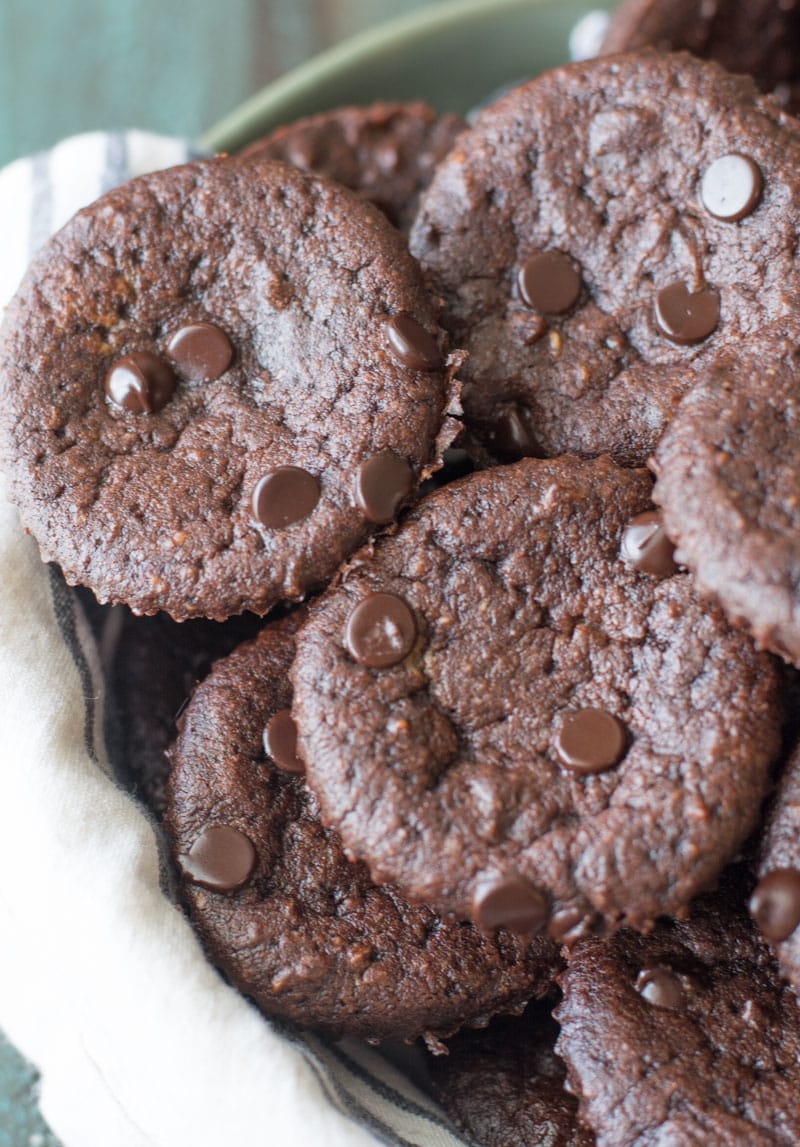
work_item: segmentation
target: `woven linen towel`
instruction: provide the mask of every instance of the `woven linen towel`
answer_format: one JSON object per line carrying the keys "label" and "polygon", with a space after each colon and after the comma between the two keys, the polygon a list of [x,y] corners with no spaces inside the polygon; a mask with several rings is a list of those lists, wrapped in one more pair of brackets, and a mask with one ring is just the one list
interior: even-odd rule
{"label": "woven linen towel", "polygon": [[[378,1142],[446,1147],[461,1145],[431,1102],[387,1057],[353,1040],[333,1045],[267,1021],[208,965],[188,924],[161,890],[157,831],[141,806],[116,783],[103,736],[105,695],[101,653],[77,594],[67,588],[58,571],[41,563],[35,543],[22,532],[0,475],[0,806],[0,1025],[42,1072],[42,1112],[66,1147],[223,1147],[227,1144],[362,1147]],[[65,141],[48,153],[14,163],[0,172],[0,304],[6,306],[35,250],[80,207],[130,176],[184,161],[190,153],[184,142],[131,132],[86,134]]]}

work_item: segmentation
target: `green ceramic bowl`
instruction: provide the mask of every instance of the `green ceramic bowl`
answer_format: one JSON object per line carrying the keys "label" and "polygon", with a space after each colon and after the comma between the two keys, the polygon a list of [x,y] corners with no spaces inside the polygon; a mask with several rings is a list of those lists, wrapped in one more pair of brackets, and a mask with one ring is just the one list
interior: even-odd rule
{"label": "green ceramic bowl", "polygon": [[312,59],[255,95],[205,134],[198,145],[212,151],[235,151],[248,142],[291,120],[343,104],[424,98],[441,110],[465,113],[502,85],[529,77],[568,60],[568,36],[578,20],[591,10],[611,6],[610,0],[454,0],[386,23]]}

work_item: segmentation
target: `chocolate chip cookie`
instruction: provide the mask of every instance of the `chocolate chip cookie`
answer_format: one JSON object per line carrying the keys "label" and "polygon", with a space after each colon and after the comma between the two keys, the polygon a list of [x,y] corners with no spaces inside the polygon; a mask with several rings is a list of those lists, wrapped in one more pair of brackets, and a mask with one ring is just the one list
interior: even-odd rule
{"label": "chocolate chip cookie", "polygon": [[283,164],[245,164],[222,159],[155,173],[130,182],[79,213],[38,255],[6,317],[0,337],[0,451],[24,523],[39,543],[44,559],[59,562],[69,582],[89,585],[101,601],[125,601],[137,614],[167,610],[177,621],[200,615],[220,620],[247,609],[263,615],[279,599],[297,599],[333,575],[343,557],[394,514],[438,455],[437,439],[451,399],[442,338],[430,299],[402,238],[374,208],[332,184]]}
{"label": "chocolate chip cookie", "polygon": [[750,899],[750,911],[761,932],[771,943],[776,950],[781,971],[800,995],[800,745],[790,755],[770,813],[764,836],[759,871],[760,879]]}
{"label": "chocolate chip cookie", "polygon": [[640,928],[662,913],[678,913],[696,892],[709,886],[756,824],[780,742],[776,667],[712,605],[699,600],[689,576],[676,572],[670,548],[650,503],[651,481],[646,471],[621,470],[609,460],[565,457],[482,471],[431,494],[406,516],[397,534],[380,539],[315,606],[298,639],[294,708],[310,779],[326,822],[338,828],[349,852],[368,862],[374,879],[396,883],[409,895],[491,929],[500,925],[531,933],[548,926],[554,938],[568,941],[589,928],[616,928],[623,919]]}
{"label": "chocolate chip cookie", "polygon": [[744,349],[729,353],[708,369],[683,403],[657,449],[652,465],[658,476],[654,497],[662,508],[668,535],[677,543],[680,559],[692,570],[701,589],[715,595],[732,618],[747,624],[759,643],[800,665],[800,393],[796,382],[800,376],[800,325],[784,325],[767,329]]}
{"label": "chocolate chip cookie", "polygon": [[800,1078],[800,1013],[793,991],[780,981],[773,956],[730,891],[727,897],[710,898],[697,904],[688,921],[664,921],[646,938],[625,929],[607,943],[585,939],[574,949],[562,981],[565,997],[556,1014],[562,1029],[556,1048],[567,1064],[570,1082],[579,1095],[579,1114],[595,1129],[598,1145],[713,1144],[717,1147],[762,1147],[795,1143],[800,1139],[800,1119],[796,1099]]}
{"label": "chocolate chip cookie", "polygon": [[625,0],[613,14],[600,51],[605,54],[641,49],[650,46],[667,51],[685,49],[700,57],[714,59],[730,72],[750,74],[763,92],[771,92],[795,113],[800,105],[800,6],[793,0],[710,0]]}
{"label": "chocolate chip cookie", "polygon": [[420,193],[428,186],[437,163],[447,154],[466,125],[458,116],[440,115],[424,102],[407,103],[378,103],[371,106],[338,108],[279,128],[270,135],[248,146],[239,156],[244,159],[270,159],[288,162],[302,169],[326,175],[375,203],[400,230],[408,232],[415,216]]}
{"label": "chocolate chip cookie", "polygon": [[442,1050],[438,1040],[465,1023],[483,1025],[494,1012],[520,1009],[530,997],[546,995],[561,964],[556,947],[543,938],[527,941],[503,932],[490,939],[473,926],[444,921],[428,908],[412,906],[390,887],[374,887],[364,866],[349,864],[336,834],[321,827],[314,797],[306,786],[289,709],[292,694],[287,674],[294,652],[295,615],[268,628],[216,666],[199,687],[181,719],[181,733],[174,750],[166,821],[191,918],[211,959],[269,1015],[278,1015],[334,1036],[349,1034],[372,1039],[425,1037],[434,1050]]}
{"label": "chocolate chip cookie", "polygon": [[643,465],[692,380],[692,367],[713,361],[722,350],[741,346],[770,320],[795,312],[800,270],[793,251],[800,222],[800,197],[795,193],[800,156],[800,126],[757,92],[751,81],[689,56],[645,52],[581,63],[547,73],[513,90],[485,111],[440,166],[422,201],[409,243],[445,304],[443,322],[470,357],[463,373],[465,418],[473,433],[494,458],[610,453],[620,464]]}
{"label": "chocolate chip cookie", "polygon": [[521,1017],[496,1019],[485,1032],[464,1032],[448,1043],[448,1055],[430,1061],[429,1067],[435,1095],[457,1127],[483,1147],[587,1147],[595,1142],[594,1134],[577,1120],[577,1099],[564,1089],[566,1069],[553,1050],[559,1029],[550,1013],[550,1001],[531,1004]]}

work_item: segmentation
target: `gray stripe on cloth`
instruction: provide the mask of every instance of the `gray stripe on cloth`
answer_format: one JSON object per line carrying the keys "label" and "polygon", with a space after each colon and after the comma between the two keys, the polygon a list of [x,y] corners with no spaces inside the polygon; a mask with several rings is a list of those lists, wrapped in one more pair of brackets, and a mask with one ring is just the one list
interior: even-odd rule
{"label": "gray stripe on cloth", "polygon": [[44,152],[33,157],[31,161],[31,198],[29,210],[30,224],[28,234],[28,255],[30,260],[51,235],[53,226],[52,213],[53,209],[52,196],[52,186],[50,176],[50,153]]}
{"label": "gray stripe on cloth", "polygon": [[[339,1045],[331,1045],[328,1050],[336,1059],[352,1076],[369,1085],[376,1094],[385,1099],[404,1112],[452,1135],[452,1126],[433,1110],[425,1107],[384,1080],[371,1073],[369,1069],[360,1063]],[[453,1141],[461,1143],[461,1138]]]}
{"label": "gray stripe on cloth", "polygon": [[105,150],[105,164],[100,183],[99,194],[104,194],[129,179],[127,156],[127,139],[124,133],[110,133],[107,138]]}

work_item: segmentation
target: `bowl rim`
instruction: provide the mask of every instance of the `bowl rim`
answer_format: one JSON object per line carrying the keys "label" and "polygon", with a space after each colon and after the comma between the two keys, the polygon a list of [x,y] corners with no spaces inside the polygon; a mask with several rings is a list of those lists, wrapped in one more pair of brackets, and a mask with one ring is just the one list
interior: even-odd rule
{"label": "bowl rim", "polygon": [[[479,17],[496,19],[515,12],[546,5],[554,0],[449,0],[433,7],[423,8],[378,24],[312,57],[269,84],[239,105],[200,136],[195,144],[200,150],[213,152],[235,150],[264,131],[264,121],[268,119],[282,120],[294,118],[291,108],[295,101],[311,88],[346,75],[364,61],[410,49],[415,43],[445,32],[451,27]],[[609,7],[609,0],[600,0],[592,6],[599,8]]]}

